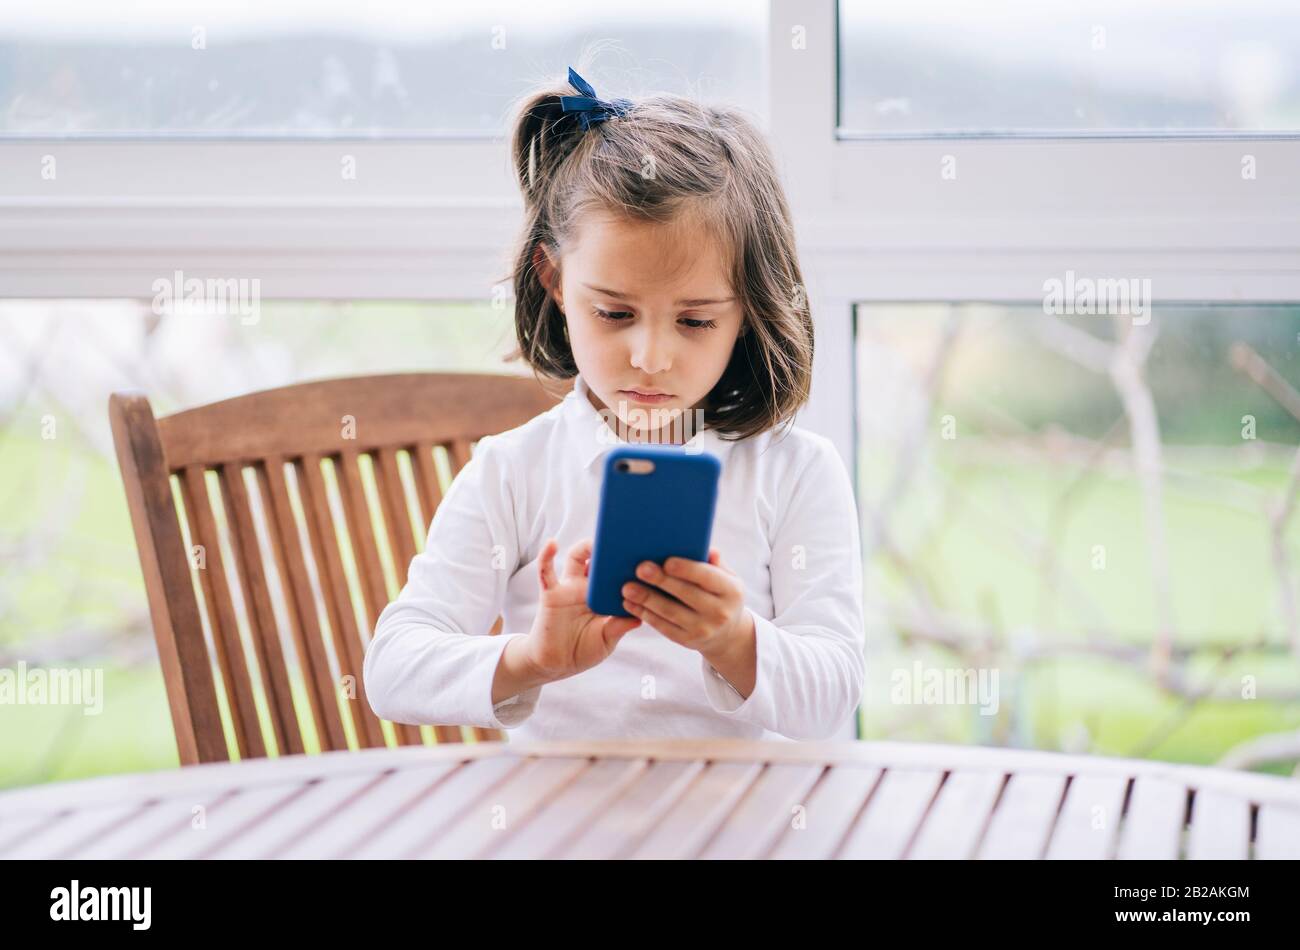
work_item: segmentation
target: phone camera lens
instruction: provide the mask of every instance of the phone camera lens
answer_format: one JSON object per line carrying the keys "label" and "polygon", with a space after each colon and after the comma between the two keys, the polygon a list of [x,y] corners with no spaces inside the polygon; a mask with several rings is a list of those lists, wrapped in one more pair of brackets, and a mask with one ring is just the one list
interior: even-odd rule
{"label": "phone camera lens", "polygon": [[626,461],[619,461],[616,466],[619,471],[625,472],[629,470],[629,463]]}

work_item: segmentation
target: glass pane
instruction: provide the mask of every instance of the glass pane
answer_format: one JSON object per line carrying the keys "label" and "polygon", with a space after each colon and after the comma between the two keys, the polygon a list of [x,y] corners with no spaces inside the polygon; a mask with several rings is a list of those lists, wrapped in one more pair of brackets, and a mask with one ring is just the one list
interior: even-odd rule
{"label": "glass pane", "polygon": [[[766,4],[740,0],[701,4],[678,0],[629,9],[582,0],[558,3],[414,4],[399,0],[288,0],[271,4],[241,1],[147,0],[108,5],[91,0],[54,0],[7,10],[0,22],[0,135],[364,135],[501,134],[514,99],[540,81],[564,77],[572,64],[607,98],[664,91],[735,103],[763,116],[766,110],[764,63]],[[593,50],[595,66],[583,72],[579,55]]]}
{"label": "glass pane", "polygon": [[175,767],[177,750],[145,599],[144,583],[109,425],[109,394],[131,389],[146,393],[158,415],[267,388],[322,378],[416,371],[477,372],[532,375],[519,361],[502,362],[514,344],[513,309],[485,303],[262,301],[255,322],[234,316],[155,308],[150,300],[0,300],[0,508],[0,653],[28,665],[102,669],[102,711],[88,716],[66,705],[6,704],[0,734],[0,788],[100,774]]}
{"label": "glass pane", "polygon": [[1212,764],[1238,742],[1300,726],[1300,517],[1277,515],[1300,485],[1300,306],[1156,306],[1140,316],[1044,314],[1044,307],[973,304],[865,305],[856,310],[860,490],[866,553],[870,657],[864,732],[871,737],[998,744]]}
{"label": "glass pane", "polygon": [[1051,132],[1180,133],[1300,130],[1300,7],[1291,0],[1187,0],[1174,4],[1158,0],[1003,0],[975,4],[960,0],[925,0],[904,4],[840,0],[840,125],[845,132],[912,134],[930,132],[1012,133]]}

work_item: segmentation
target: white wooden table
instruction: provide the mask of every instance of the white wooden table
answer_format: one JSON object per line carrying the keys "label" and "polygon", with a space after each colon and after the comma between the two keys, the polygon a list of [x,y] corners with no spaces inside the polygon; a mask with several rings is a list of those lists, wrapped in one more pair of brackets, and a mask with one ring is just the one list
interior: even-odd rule
{"label": "white wooden table", "polygon": [[895,743],[766,743],[720,740],[523,744],[496,742],[328,753],[99,778],[0,792],[0,858],[29,858],[722,857],[733,858],[1300,858],[1300,782],[1268,776],[1154,762],[963,746]]}

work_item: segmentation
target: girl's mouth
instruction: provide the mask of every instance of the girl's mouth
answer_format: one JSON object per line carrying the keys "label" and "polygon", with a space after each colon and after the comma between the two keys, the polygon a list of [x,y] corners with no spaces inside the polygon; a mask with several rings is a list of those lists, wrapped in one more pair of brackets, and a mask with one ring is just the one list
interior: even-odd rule
{"label": "girl's mouth", "polygon": [[661,403],[673,399],[673,394],[648,394],[639,392],[635,390],[619,390],[620,394],[625,396],[634,401],[650,404]]}

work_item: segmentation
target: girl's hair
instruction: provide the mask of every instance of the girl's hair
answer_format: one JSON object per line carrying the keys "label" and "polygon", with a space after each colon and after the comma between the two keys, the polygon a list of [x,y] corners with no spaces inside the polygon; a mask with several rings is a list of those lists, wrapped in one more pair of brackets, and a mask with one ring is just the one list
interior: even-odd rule
{"label": "girl's hair", "polygon": [[754,124],[736,109],[707,107],[680,96],[661,94],[634,101],[629,109],[583,129],[577,112],[563,112],[560,98],[576,92],[565,83],[528,94],[518,109],[512,131],[512,157],[525,204],[525,224],[514,259],[515,327],[519,347],[510,358],[522,358],[541,376],[567,381],[579,372],[568,340],[564,314],[544,287],[534,266],[535,249],[544,244],[557,264],[582,214],[593,210],[636,220],[662,223],[692,221],[711,229],[724,248],[733,290],[742,308],[742,328],[727,368],[705,401],[707,422],[720,435],[742,439],[786,422],[808,400],[814,349],[813,326],[799,265],[790,213],[769,148]]}

